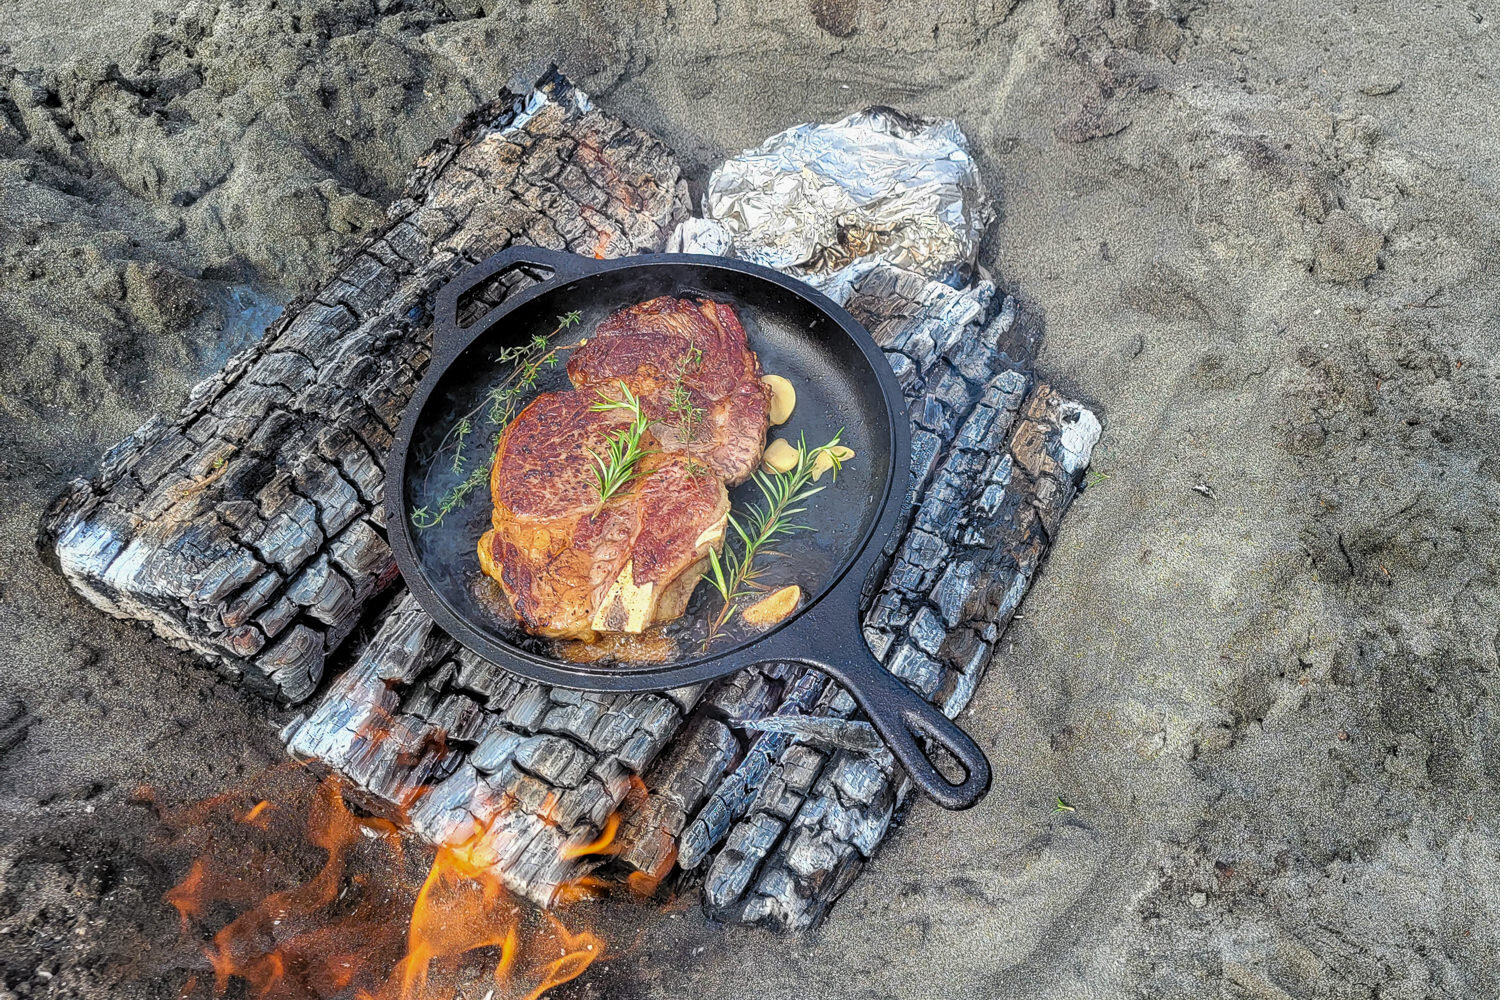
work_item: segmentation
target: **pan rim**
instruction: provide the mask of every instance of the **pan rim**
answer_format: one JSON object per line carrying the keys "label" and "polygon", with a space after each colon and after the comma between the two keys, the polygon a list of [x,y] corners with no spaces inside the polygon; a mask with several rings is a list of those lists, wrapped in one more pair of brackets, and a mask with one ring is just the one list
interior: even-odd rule
{"label": "pan rim", "polygon": [[[420,607],[448,634],[472,652],[500,668],[524,677],[563,688],[631,692],[659,691],[723,677],[750,664],[772,660],[773,637],[783,637],[837,593],[862,583],[885,555],[883,542],[891,537],[901,513],[910,478],[910,435],[901,387],[884,354],[871,335],[843,307],[800,280],[761,265],[710,255],[659,253],[604,260],[578,257],[573,273],[556,272],[552,278],[517,293],[466,328],[458,330],[440,353],[437,342],[441,320],[434,324],[433,359],[409,402],[388,457],[384,503],[388,538],[403,580]],[[886,423],[886,447],[891,462],[869,527],[830,574],[816,595],[789,617],[771,628],[717,652],[662,664],[621,664],[604,667],[570,663],[513,646],[471,623],[430,580],[415,547],[406,512],[410,444],[434,393],[461,354],[514,312],[536,300],[617,272],[682,266],[730,272],[763,281],[797,297],[826,318],[853,342],[880,388]],[[858,618],[848,623],[849,634],[862,640]],[[390,470],[400,470],[394,481]]]}

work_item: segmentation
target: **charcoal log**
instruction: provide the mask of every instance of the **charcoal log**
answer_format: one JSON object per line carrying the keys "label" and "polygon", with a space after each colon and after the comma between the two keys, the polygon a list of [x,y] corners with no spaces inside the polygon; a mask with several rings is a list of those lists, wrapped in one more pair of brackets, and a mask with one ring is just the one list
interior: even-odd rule
{"label": "charcoal log", "polygon": [[[468,844],[472,857],[489,864],[511,889],[545,906],[561,888],[604,860],[604,854],[578,853],[598,838],[639,775],[662,751],[702,693],[702,686],[649,694],[600,694],[552,688],[502,672],[449,639],[407,593],[400,597],[354,665],[336,679],[313,711],[289,724],[282,737],[294,756],[344,778],[351,796],[368,810],[388,816],[434,844]],[[699,764],[706,776],[716,769]]]}
{"label": "charcoal log", "polygon": [[[710,685],[652,696],[579,693],[516,680],[452,644],[407,597],[387,616],[353,668],[339,679],[311,714],[289,726],[284,736],[292,755],[343,776],[366,806],[403,819],[436,844],[472,841],[512,890],[542,903],[601,864],[655,876],[673,865],[679,834],[746,754],[742,737],[725,720],[756,718],[782,711],[827,712],[829,699],[850,713],[853,701],[801,666],[767,664]],[[940,435],[953,414],[973,411],[986,388],[951,375],[972,349],[966,342],[1006,324],[1009,310],[987,328],[983,322],[994,288],[986,283],[965,292],[933,285],[915,275],[891,270],[870,275],[854,307],[863,312],[904,377],[913,410],[938,414],[921,433],[932,443],[916,457],[919,487],[929,479],[945,450]],[[610,853],[578,854],[601,837],[613,813],[620,816]]]}
{"label": "charcoal log", "polygon": [[[561,78],[550,74],[530,96],[505,95],[472,115],[419,161],[383,232],[356,249],[321,290],[290,306],[259,342],[195,389],[176,419],[155,418],[107,453],[94,479],[75,482],[51,508],[43,530],[67,579],[88,600],[114,616],[147,622],[166,641],[203,654],[246,685],[295,704],[315,692],[329,655],[348,637],[372,597],[392,584],[397,574],[382,525],[382,463],[401,413],[428,361],[433,292],[458,270],[516,241],[607,257],[660,249],[686,210],[686,188],[673,155],[653,138],[595,110]],[[526,278],[512,276],[509,287],[483,288],[465,307],[476,312]]]}
{"label": "charcoal log", "polygon": [[[995,378],[961,425],[916,514],[884,588],[865,618],[866,641],[890,669],[953,718],[968,704],[1002,634],[1043,561],[1063,514],[1079,487],[1100,427],[1088,409],[1041,384],[1020,402],[1021,377],[1006,371]],[[888,758],[844,748],[828,750],[812,738],[786,744],[784,733],[769,732],[757,737],[756,744],[774,737],[785,743],[781,759],[767,765],[747,755],[761,773],[758,792],[748,798],[735,772],[720,787],[734,790],[733,808],[719,808],[713,799],[683,835],[682,863],[699,863],[713,843],[724,842],[704,874],[705,904],[723,918],[787,929],[814,927],[857,875],[912,794],[910,781]],[[846,697],[828,699],[825,715],[848,718],[853,702]]]}

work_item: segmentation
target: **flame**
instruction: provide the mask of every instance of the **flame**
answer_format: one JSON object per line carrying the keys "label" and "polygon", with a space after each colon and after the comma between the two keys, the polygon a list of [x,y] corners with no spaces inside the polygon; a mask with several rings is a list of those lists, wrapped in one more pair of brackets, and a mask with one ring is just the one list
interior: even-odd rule
{"label": "flame", "polygon": [[358,820],[347,810],[337,784],[327,781],[320,786],[306,825],[308,840],[328,855],[321,869],[311,879],[292,888],[270,894],[256,906],[233,920],[214,935],[212,947],[204,952],[214,970],[215,994],[224,993],[234,975],[246,979],[257,996],[267,996],[286,974],[286,958],[277,947],[264,952],[262,942],[273,937],[273,927],[293,916],[319,913],[333,901],[341,886],[345,857],[358,831]]}
{"label": "flame", "polygon": [[543,915],[552,927],[564,953],[544,966],[545,977],[538,986],[525,996],[525,1000],[536,1000],[548,991],[581,975],[587,968],[603,951],[604,942],[588,931],[570,932],[553,916],[544,912]]}
{"label": "flame", "polygon": [[596,899],[608,895],[615,884],[595,876],[582,876],[563,883],[555,889],[551,900],[554,905],[563,905],[583,900]]}
{"label": "flame", "polygon": [[663,880],[675,865],[677,857],[677,849],[674,842],[669,847],[660,862],[650,871],[631,871],[627,877],[626,883],[631,892],[642,899],[654,896]]}
{"label": "flame", "polygon": [[566,846],[561,850],[560,855],[563,860],[570,860],[587,855],[609,853],[614,853],[610,849],[620,824],[620,815],[616,812],[609,816],[599,837],[593,841],[582,845]]}
{"label": "flame", "polygon": [[460,954],[480,948],[499,947],[501,956],[495,967],[497,981],[508,974],[516,959],[516,916],[513,908],[502,902],[504,891],[497,877],[473,861],[473,852],[483,838],[484,828],[478,824],[471,839],[457,846],[440,848],[413,905],[406,954],[400,968],[402,1000],[411,1000],[425,994],[432,960],[443,956]]}
{"label": "flame", "polygon": [[[394,823],[353,813],[336,781],[327,780],[296,798],[231,793],[163,817],[166,826],[198,852],[181,881],[164,893],[163,900],[175,909],[185,933],[203,941],[202,958],[213,978],[192,975],[182,988],[182,1000],[224,995],[242,981],[245,996],[275,1000],[438,1000],[471,993],[474,978],[493,979],[495,1000],[533,1000],[584,973],[605,951],[605,941],[589,928],[570,929],[558,917],[511,897],[493,868],[504,811],[474,828],[467,840],[438,849],[423,877],[413,871]],[[616,815],[594,841],[570,848],[568,858],[609,853],[620,824]],[[306,858],[285,858],[288,833]],[[555,801],[541,812],[554,813]]]}
{"label": "flame", "polygon": [[202,917],[206,895],[205,886],[205,870],[203,861],[199,859],[194,861],[187,875],[181,882],[164,893],[163,899],[178,911],[183,935],[189,934],[192,921]]}

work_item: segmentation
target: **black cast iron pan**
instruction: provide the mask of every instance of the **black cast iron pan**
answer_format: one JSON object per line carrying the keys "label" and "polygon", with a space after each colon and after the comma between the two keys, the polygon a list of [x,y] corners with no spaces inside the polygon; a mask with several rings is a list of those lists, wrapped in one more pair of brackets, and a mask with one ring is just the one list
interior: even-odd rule
{"label": "black cast iron pan", "polygon": [[[551,685],[601,691],[656,691],[717,679],[759,662],[801,662],[831,674],[849,690],[920,790],[948,809],[967,808],[984,795],[990,783],[990,765],[969,735],[883,667],[869,652],[859,627],[861,611],[889,561],[908,499],[910,432],[901,389],[879,348],[846,311],[804,284],[768,268],[717,257],[661,254],[602,261],[530,247],[513,247],[458,275],[437,297],[432,362],[406,413],[387,464],[386,517],[390,543],[412,595],[441,627],[475,653],[517,675]],[[768,632],[730,637],[704,655],[692,644],[684,658],[661,664],[587,665],[560,659],[494,610],[492,584],[479,573],[474,545],[490,519],[488,496],[477,496],[432,528],[416,530],[409,514],[456,477],[437,447],[457,414],[473,409],[501,373],[495,354],[555,328],[559,316],[578,309],[583,321],[560,335],[559,342],[586,336],[609,312],[660,295],[701,296],[734,305],[765,370],[789,377],[798,390],[793,420],[773,433],[819,445],[835,432],[857,453],[831,485],[810,501],[800,520],[816,530],[787,539],[772,570],[808,594],[800,611]],[[468,291],[516,269],[549,276],[460,328],[457,306]],[[918,737],[944,748],[965,772],[961,781],[949,781]],[[560,388],[567,381],[561,364],[535,390]],[[736,505],[750,485],[730,494]],[[705,584],[694,601],[707,601]]]}

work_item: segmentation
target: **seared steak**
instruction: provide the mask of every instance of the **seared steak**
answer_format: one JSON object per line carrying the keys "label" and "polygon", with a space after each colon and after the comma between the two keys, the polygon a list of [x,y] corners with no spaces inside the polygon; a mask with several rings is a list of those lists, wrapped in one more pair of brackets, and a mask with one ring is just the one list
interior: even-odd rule
{"label": "seared steak", "polygon": [[[616,312],[601,323],[589,341],[574,353],[568,364],[569,378],[582,390],[615,394],[621,380],[642,400],[645,411],[655,421],[652,430],[662,451],[686,453],[708,464],[730,487],[746,480],[760,461],[769,420],[770,390],[761,381],[760,361],[747,344],[745,332],[732,307],[711,301],[661,297]],[[684,422],[681,411],[671,411],[675,390],[682,389],[699,419]],[[684,428],[692,432],[685,440]]]}
{"label": "seared steak", "polygon": [[[717,303],[661,298],[612,314],[574,355],[567,369],[577,389],[537,396],[501,435],[491,476],[492,528],[479,542],[481,567],[500,583],[526,630],[541,636],[593,640],[598,632],[637,632],[681,615],[707,566],[708,552],[722,547],[729,506],[726,486],[745,479],[760,460],[768,420],[769,392],[759,381],[760,367],[731,308]],[[608,438],[630,424],[625,410],[591,410],[601,395],[618,395],[620,380],[629,386],[653,421],[646,435],[651,452],[638,466],[641,476],[601,506],[591,453],[604,454]],[[671,402],[684,391],[700,413],[689,439]]]}

